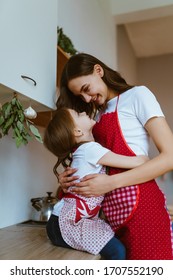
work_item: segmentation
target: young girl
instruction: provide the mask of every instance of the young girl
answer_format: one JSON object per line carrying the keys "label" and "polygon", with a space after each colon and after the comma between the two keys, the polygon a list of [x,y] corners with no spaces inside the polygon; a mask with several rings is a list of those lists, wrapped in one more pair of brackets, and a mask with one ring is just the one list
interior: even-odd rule
{"label": "young girl", "polygon": [[[66,167],[70,160],[72,168],[77,168],[76,175],[80,178],[88,174],[99,173],[105,172],[103,166],[107,166],[125,168],[133,168],[145,162],[149,158],[145,156],[132,157],[122,156],[114,153],[95,142],[92,133],[92,129],[96,122],[85,113],[78,113],[72,109],[62,108],[58,110],[46,129],[44,139],[44,144],[52,153],[58,157],[58,162],[56,167],[61,163]],[[125,248],[121,242],[115,238],[113,230],[105,220],[99,218],[99,211],[104,198],[103,195],[95,197],[84,197],[80,195],[74,195],[71,191],[74,187],[70,187],[67,194],[63,198],[56,206],[47,224],[47,232],[52,243],[58,246],[71,247],[79,250],[86,251],[93,254],[99,254],[106,259],[125,259]],[[71,152],[72,154],[70,159]]]}

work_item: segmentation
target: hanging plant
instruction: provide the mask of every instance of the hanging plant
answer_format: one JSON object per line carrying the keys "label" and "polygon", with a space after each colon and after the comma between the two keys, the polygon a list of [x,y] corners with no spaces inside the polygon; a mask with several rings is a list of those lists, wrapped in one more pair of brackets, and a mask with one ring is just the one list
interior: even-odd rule
{"label": "hanging plant", "polygon": [[41,143],[43,143],[42,138],[38,130],[33,124],[33,123],[29,118],[26,113],[26,110],[24,110],[22,105],[18,98],[16,93],[15,92],[14,96],[10,102],[7,102],[1,106],[0,111],[0,138],[1,138],[6,135],[8,135],[8,133],[11,129],[13,131],[13,135],[12,138],[15,139],[16,146],[19,147],[23,144],[25,145],[29,143],[28,142],[34,138]]}
{"label": "hanging plant", "polygon": [[77,51],[74,46],[70,38],[65,34],[64,33],[62,28],[57,27],[58,42],[58,46],[59,46],[67,53],[71,55],[73,55],[77,53]]}

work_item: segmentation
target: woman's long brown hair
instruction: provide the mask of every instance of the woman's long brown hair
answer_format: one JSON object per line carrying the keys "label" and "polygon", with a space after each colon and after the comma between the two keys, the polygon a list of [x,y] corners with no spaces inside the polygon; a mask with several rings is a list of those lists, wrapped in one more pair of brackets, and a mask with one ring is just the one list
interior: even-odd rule
{"label": "woman's long brown hair", "polygon": [[84,53],[80,53],[71,57],[66,64],[63,70],[60,83],[60,96],[57,102],[57,108],[60,108],[64,106],[71,108],[77,111],[77,112],[81,112],[85,111],[90,117],[93,116],[97,109],[102,109],[96,107],[94,103],[86,103],[78,96],[73,95],[73,93],[69,90],[68,85],[69,81],[73,79],[78,77],[92,74],[94,70],[94,65],[98,64],[102,67],[104,71],[104,75],[102,78],[106,85],[110,88],[114,90],[115,92],[120,94],[133,87],[126,83],[125,79],[116,71],[115,71],[109,67],[101,61],[95,57],[91,55]]}

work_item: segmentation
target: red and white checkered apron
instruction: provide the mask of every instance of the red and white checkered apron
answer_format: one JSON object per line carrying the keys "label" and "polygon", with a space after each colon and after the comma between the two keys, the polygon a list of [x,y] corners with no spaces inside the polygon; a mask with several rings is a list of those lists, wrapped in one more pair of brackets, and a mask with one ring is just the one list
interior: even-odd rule
{"label": "red and white checkered apron", "polygon": [[[154,180],[142,184],[120,188],[106,194],[105,198],[102,205],[106,217],[109,223],[116,234],[125,245],[127,252],[127,259],[135,260],[154,260],[173,259],[171,220],[167,211],[166,208],[164,195]],[[118,100],[115,112],[103,114],[99,122],[94,126],[93,133],[96,141],[116,153],[128,156],[135,156],[135,154],[127,144],[122,132],[119,121],[117,108],[118,104]],[[108,173],[111,175],[126,171],[122,169],[110,168]]]}
{"label": "red and white checkered apron", "polygon": [[109,224],[104,220],[99,218],[99,213],[100,207],[104,197],[102,196],[87,198],[71,193],[66,193],[63,198],[65,202],[59,216],[59,224],[62,236],[65,242],[73,248],[79,250],[88,252],[92,254],[98,254],[109,241],[114,237],[114,233]]}

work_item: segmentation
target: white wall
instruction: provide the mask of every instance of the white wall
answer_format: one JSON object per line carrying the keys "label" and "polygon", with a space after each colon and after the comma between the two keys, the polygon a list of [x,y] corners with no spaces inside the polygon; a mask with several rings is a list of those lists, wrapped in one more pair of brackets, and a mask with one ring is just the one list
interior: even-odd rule
{"label": "white wall", "polygon": [[127,83],[132,84],[132,85],[137,84],[137,60],[135,56],[134,52],[132,48],[125,29],[123,25],[119,25],[121,26],[117,26],[117,69],[127,82]]}
{"label": "white wall", "polygon": [[[136,59],[134,55],[128,40],[127,34],[123,26],[119,26],[117,34],[118,44],[118,69],[123,75],[127,81],[132,83],[134,82],[140,85],[144,85],[148,87],[155,95],[161,105],[163,111],[165,115],[167,121],[173,132],[173,105],[172,84],[173,62],[173,55],[155,56],[155,57]],[[159,185],[162,189],[167,197],[167,202],[169,205],[173,205],[173,172],[170,172],[157,179]],[[152,141],[151,144],[150,157],[156,156],[158,153]],[[136,79],[137,82],[135,82],[135,77]],[[150,106],[150,104],[147,105]]]}
{"label": "white wall", "polygon": [[[142,58],[138,60],[138,79],[140,84],[144,84],[150,88],[153,91],[159,102],[165,115],[167,121],[173,132],[173,97],[172,93],[173,89],[172,84],[173,62],[173,54],[169,55],[159,56],[147,58]],[[168,172],[164,177],[158,178],[159,185],[161,186],[165,193],[167,198],[168,204],[173,205],[173,172]],[[153,143],[151,146],[151,155],[157,154],[157,152],[154,148]]]}
{"label": "white wall", "polygon": [[116,67],[116,41],[115,37],[116,35],[115,24],[109,8],[109,1],[99,0],[58,0],[58,25],[63,28],[64,33],[71,39],[76,49],[80,52],[86,52],[97,57],[105,62],[105,63],[114,68]]}
{"label": "white wall", "polygon": [[[32,207],[30,201],[31,198],[35,197],[46,196],[46,191],[52,191],[55,196],[57,189],[57,181],[52,169],[57,159],[47,151],[43,145],[35,140],[31,141],[27,146],[23,146],[16,148],[14,140],[12,140],[11,136],[5,136],[0,141],[0,228],[30,219]],[[44,130],[40,128],[42,134]]]}
{"label": "white wall", "polygon": [[144,84],[150,88],[153,91],[161,105],[162,109],[171,128],[173,131],[173,93],[172,95],[173,89],[172,77],[173,69],[173,54],[170,55],[156,56],[155,57],[145,58],[138,59],[138,80],[140,84]]}
{"label": "white wall", "polygon": [[112,13],[116,15],[128,13],[136,11],[138,11],[156,8],[161,7],[162,7],[173,4],[173,0],[144,0],[146,1],[140,0],[110,0]]}

